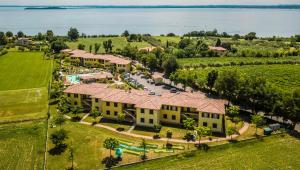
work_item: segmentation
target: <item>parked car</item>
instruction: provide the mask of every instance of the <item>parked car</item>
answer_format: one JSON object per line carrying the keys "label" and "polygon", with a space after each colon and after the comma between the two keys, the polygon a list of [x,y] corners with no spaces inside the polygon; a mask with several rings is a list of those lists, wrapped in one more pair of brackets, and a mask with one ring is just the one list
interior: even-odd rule
{"label": "parked car", "polygon": [[149,94],[150,95],[155,95],[155,92],[154,91],[150,91]]}
{"label": "parked car", "polygon": [[172,93],[176,93],[177,91],[177,89],[175,88],[171,88],[170,91]]}

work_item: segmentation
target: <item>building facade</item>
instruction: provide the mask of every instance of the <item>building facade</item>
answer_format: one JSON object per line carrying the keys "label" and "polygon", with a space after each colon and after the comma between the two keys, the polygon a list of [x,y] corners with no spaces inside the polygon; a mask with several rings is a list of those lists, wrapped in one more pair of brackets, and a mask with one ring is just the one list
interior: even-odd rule
{"label": "building facade", "polygon": [[77,84],[68,87],[64,92],[70,99],[72,105],[83,107],[88,111],[95,110],[101,113],[103,117],[110,119],[118,119],[118,115],[122,113],[133,118],[137,125],[141,126],[152,127],[155,125],[166,124],[181,125],[186,118],[192,118],[196,121],[198,125],[210,127],[213,132],[218,132],[223,133],[224,131],[225,105],[226,101],[218,99],[211,99],[200,93],[189,93],[185,92],[177,93],[165,93],[160,96],[150,95],[146,92],[141,90],[128,90],[128,91],[110,88],[105,84],[94,83],[92,84]]}
{"label": "building facade", "polygon": [[124,57],[120,56],[116,56],[107,54],[101,55],[97,55],[90,53],[85,52],[87,51],[80,50],[76,50],[66,49],[61,51],[61,52],[70,56],[71,62],[72,64],[87,67],[99,67],[108,68],[115,71],[120,72],[129,72],[131,69],[131,60],[125,59]]}

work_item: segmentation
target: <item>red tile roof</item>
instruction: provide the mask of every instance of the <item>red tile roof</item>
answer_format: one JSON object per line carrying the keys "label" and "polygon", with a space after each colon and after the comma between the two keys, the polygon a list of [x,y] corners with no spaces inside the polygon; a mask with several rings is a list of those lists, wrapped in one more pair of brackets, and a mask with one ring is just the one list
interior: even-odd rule
{"label": "red tile roof", "polygon": [[226,51],[228,50],[222,47],[209,46],[210,51],[211,50],[218,51]]}
{"label": "red tile roof", "polygon": [[225,100],[216,99],[208,98],[205,94],[193,92],[193,93],[184,92],[180,93],[165,93],[161,96],[150,95],[146,92],[141,90],[134,90],[128,91],[117,89],[110,88],[106,85],[93,83],[95,84],[84,84],[74,85],[67,88],[64,92],[67,93],[75,93],[92,95],[92,98],[98,98],[104,101],[117,102],[130,104],[134,104],[138,108],[144,108],[158,110],[160,109],[162,105],[169,105],[174,106],[195,108],[198,112],[207,112],[212,113],[225,114]]}
{"label": "red tile roof", "polygon": [[104,55],[97,54],[97,55],[90,53],[85,52],[87,51],[79,50],[74,50],[64,49],[66,50],[62,50],[62,52],[66,52],[70,54],[73,57],[89,59],[98,59],[107,61],[113,64],[115,64],[126,65],[131,63],[131,61],[123,58],[122,56],[116,56],[108,54],[102,54]]}

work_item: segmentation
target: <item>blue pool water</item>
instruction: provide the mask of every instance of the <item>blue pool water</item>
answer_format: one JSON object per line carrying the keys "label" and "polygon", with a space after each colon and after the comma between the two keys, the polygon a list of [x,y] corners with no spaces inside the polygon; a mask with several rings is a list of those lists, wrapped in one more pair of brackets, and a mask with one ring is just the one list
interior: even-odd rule
{"label": "blue pool water", "polygon": [[68,74],[67,79],[71,84],[76,84],[80,83],[80,79],[78,75],[69,75]]}

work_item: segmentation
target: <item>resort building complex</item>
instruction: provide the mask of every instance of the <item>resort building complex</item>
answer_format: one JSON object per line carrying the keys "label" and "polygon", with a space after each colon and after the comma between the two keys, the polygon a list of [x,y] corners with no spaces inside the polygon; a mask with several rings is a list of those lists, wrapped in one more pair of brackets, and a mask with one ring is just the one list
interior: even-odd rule
{"label": "resort building complex", "polygon": [[124,57],[120,56],[116,56],[108,54],[103,54],[105,55],[99,54],[93,54],[82,50],[78,50],[64,49],[66,50],[62,50],[62,52],[70,56],[71,61],[73,64],[88,67],[102,67],[109,68],[118,72],[129,72],[131,68],[131,60],[125,59]]}
{"label": "resort building complex", "polygon": [[88,111],[97,111],[101,113],[104,118],[113,119],[118,119],[118,115],[123,112],[127,117],[132,119],[139,126],[153,127],[154,125],[167,124],[171,124],[178,125],[182,124],[184,119],[191,117],[200,125],[204,126],[211,127],[212,131],[223,133],[224,129],[225,105],[226,101],[218,99],[209,98],[204,94],[197,92],[181,92],[173,93],[167,92],[161,95],[151,95],[147,92],[142,90],[125,90],[110,88],[107,84],[94,83],[90,84],[76,84],[68,87],[64,92],[68,97],[72,105],[82,107]]}

